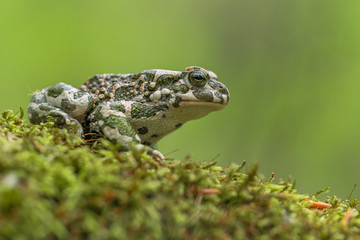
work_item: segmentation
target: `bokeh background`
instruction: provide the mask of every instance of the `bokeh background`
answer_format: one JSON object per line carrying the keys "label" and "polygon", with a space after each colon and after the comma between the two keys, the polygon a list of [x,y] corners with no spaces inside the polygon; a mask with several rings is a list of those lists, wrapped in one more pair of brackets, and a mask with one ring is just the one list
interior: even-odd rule
{"label": "bokeh background", "polygon": [[[258,162],[262,174],[268,178],[275,171],[275,179],[291,177],[296,180],[299,192],[312,194],[325,187],[330,187],[331,193],[347,199],[355,183],[360,185],[359,171],[360,167],[360,66],[360,18],[358,1],[262,0],[210,0],[206,1],[186,0],[179,1],[159,0],[132,0],[76,1],[72,0],[52,1],[44,0],[30,1],[22,0],[12,1],[0,0],[0,110],[26,108],[32,92],[62,81],[79,87],[87,78],[99,73],[120,73],[135,72],[155,68],[182,70],[191,65],[197,65],[213,70],[231,91],[231,101],[224,110],[212,113],[205,118],[187,123],[180,129],[159,142],[159,148],[163,153],[179,150],[166,156],[183,159],[190,152],[193,160],[210,160],[214,158],[223,166],[246,160],[249,166]],[[353,197],[360,198],[360,187],[354,191]]]}

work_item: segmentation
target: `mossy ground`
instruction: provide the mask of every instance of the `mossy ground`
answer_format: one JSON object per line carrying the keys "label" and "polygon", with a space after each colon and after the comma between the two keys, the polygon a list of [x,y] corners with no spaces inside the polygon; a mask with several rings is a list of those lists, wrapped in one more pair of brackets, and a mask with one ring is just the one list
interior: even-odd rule
{"label": "mossy ground", "polygon": [[208,162],[169,160],[163,165],[159,164],[142,149],[133,148],[128,152],[117,152],[118,146],[103,140],[91,145],[66,130],[54,128],[51,123],[35,126],[24,123],[22,110],[15,114],[10,111],[4,111],[0,117],[0,239],[7,239],[346,239],[358,239],[360,232],[360,217],[356,209],[359,202],[339,199],[335,197],[324,197],[321,201],[331,204],[332,208],[323,210],[309,209],[310,201],[302,201],[307,198],[317,201],[315,197],[297,194],[293,182],[281,181],[275,184],[273,178],[266,179],[258,174],[256,166],[250,167],[234,164],[225,168],[217,166],[215,162]]}

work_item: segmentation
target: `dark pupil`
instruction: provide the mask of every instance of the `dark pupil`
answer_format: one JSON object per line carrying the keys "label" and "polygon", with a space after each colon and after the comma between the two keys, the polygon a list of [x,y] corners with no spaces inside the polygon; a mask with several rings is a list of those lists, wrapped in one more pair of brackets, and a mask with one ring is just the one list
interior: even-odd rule
{"label": "dark pupil", "polygon": [[195,80],[203,80],[203,76],[201,74],[197,73],[198,74],[194,74],[193,77]]}

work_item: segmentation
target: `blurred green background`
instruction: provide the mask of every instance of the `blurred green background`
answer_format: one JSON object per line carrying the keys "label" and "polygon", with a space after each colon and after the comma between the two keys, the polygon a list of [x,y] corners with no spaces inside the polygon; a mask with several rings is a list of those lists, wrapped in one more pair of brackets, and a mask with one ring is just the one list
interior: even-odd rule
{"label": "blurred green background", "polygon": [[[206,1],[186,0],[180,1],[156,0],[54,1],[43,0],[31,1],[22,0],[12,1],[0,0],[0,110],[26,108],[32,92],[62,81],[77,87],[94,74],[107,72],[116,73],[138,72],[147,69],[156,68],[182,70],[191,65],[198,65],[214,71],[231,91],[231,102],[223,111],[215,112],[202,119],[187,123],[180,129],[159,142],[159,149],[165,153],[180,149],[168,156],[182,159],[190,152],[193,160],[209,160],[219,155],[216,160],[223,166],[247,160],[249,166],[253,163],[259,163],[261,173],[268,177],[275,171],[275,179],[292,177],[296,179],[300,193],[313,193],[327,186],[331,187],[331,193],[346,199],[355,184],[360,184],[358,172],[360,168],[360,96],[359,66],[360,54],[360,1],[338,1],[238,0]],[[360,198],[360,187],[354,191],[353,197]]]}

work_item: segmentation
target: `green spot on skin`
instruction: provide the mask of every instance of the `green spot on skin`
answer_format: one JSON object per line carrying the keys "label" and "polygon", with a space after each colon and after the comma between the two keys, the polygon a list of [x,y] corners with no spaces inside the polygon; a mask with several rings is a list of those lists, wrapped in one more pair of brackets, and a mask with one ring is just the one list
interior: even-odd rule
{"label": "green spot on skin", "polygon": [[93,116],[94,121],[100,120],[104,119],[103,114],[102,116],[100,107],[98,107],[95,112]]}
{"label": "green spot on skin", "polygon": [[124,113],[125,111],[125,106],[119,103],[112,103],[110,107],[111,107],[112,110],[116,110]]}
{"label": "green spot on skin", "polygon": [[69,99],[62,99],[61,104],[61,109],[63,109],[65,111],[72,111],[76,109],[76,105],[72,103],[71,104]]}
{"label": "green spot on skin", "polygon": [[63,89],[61,88],[51,87],[53,88],[49,88],[48,91],[48,96],[55,98],[59,96],[63,91]]}
{"label": "green spot on skin", "polygon": [[195,91],[194,90],[193,95],[200,100],[208,102],[212,102],[214,98],[212,94],[212,92],[203,90],[204,91]]}
{"label": "green spot on skin", "polygon": [[222,94],[220,92],[216,92],[214,93],[216,97],[217,97],[222,101],[219,103],[224,103],[224,99]]}
{"label": "green spot on skin", "polygon": [[223,95],[224,94],[228,96],[229,94],[228,90],[225,88],[223,87],[219,89],[219,93],[220,91]]}
{"label": "green spot on skin", "polygon": [[171,97],[171,95],[169,94],[162,94],[160,100],[160,101],[165,102],[167,102]]}
{"label": "green spot on skin", "polygon": [[41,120],[37,111],[36,111],[31,107],[28,108],[28,113],[31,114],[31,117],[29,118],[31,123],[36,124],[40,124],[41,121],[39,120]]}
{"label": "green spot on skin", "polygon": [[176,93],[180,92],[184,94],[188,92],[189,90],[189,89],[186,85],[182,84],[180,85],[174,85],[173,88],[172,88],[175,93]]}
{"label": "green spot on skin", "polygon": [[218,92],[227,96],[229,96],[229,92],[227,88],[222,84],[223,83],[217,82],[210,80],[208,84],[211,88],[218,91]]}
{"label": "green spot on skin", "polygon": [[94,98],[90,95],[89,94],[88,101],[88,106],[86,112],[90,112],[93,108],[93,102]]}
{"label": "green spot on skin", "polygon": [[48,111],[46,112],[53,110],[57,109],[56,108],[47,104],[40,104],[39,107],[39,109],[43,111]]}
{"label": "green spot on skin", "polygon": [[134,137],[136,134],[135,130],[132,128],[129,122],[126,118],[115,116],[112,115],[106,119],[106,121],[103,127],[107,126],[113,128],[117,128],[120,134],[132,137]]}
{"label": "green spot on skin", "polygon": [[131,106],[131,117],[136,119],[144,117],[147,118],[155,116],[157,112],[167,110],[168,108],[166,105],[152,106],[144,104],[138,103],[133,103]]}
{"label": "green spot on skin", "polygon": [[127,87],[122,87],[116,90],[115,95],[115,97],[116,99],[129,100],[133,98],[134,98],[134,94],[130,92],[133,91],[134,91],[134,87],[130,86],[125,86]]}
{"label": "green spot on skin", "polygon": [[180,75],[164,74],[160,76],[157,80],[157,84],[160,86],[172,86],[176,80],[180,79],[181,76]]}
{"label": "green spot on skin", "polygon": [[61,95],[64,90],[67,90],[71,88],[67,85],[62,83],[60,83],[47,89],[47,92],[48,96],[55,98],[56,98]]}
{"label": "green spot on skin", "polygon": [[212,89],[216,90],[217,89],[217,85],[214,81],[210,80],[208,83],[208,84]]}
{"label": "green spot on skin", "polygon": [[34,103],[45,103],[47,101],[45,96],[42,94],[36,94],[31,98],[31,102]]}
{"label": "green spot on skin", "polygon": [[179,105],[182,99],[180,98],[182,97],[176,97],[174,103],[172,104],[174,108],[177,108],[181,105]]}

